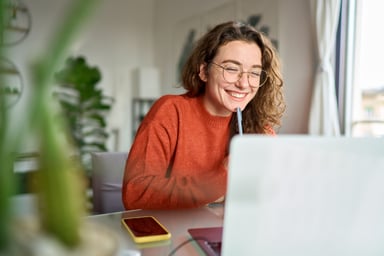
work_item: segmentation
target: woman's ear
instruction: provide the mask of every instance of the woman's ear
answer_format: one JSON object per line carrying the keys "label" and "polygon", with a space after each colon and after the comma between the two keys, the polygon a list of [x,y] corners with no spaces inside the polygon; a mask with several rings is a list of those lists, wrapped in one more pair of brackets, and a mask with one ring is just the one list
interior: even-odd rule
{"label": "woman's ear", "polygon": [[203,63],[205,64],[201,64],[200,66],[199,75],[200,79],[204,82],[207,82],[208,70],[207,64]]}

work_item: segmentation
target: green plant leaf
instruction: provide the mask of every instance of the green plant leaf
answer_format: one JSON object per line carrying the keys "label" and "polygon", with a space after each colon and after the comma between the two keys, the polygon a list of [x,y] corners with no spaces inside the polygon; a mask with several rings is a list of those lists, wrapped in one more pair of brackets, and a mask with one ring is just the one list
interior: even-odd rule
{"label": "green plant leaf", "polygon": [[[56,73],[55,78],[58,85],[54,95],[58,98],[61,104],[62,112],[66,118],[70,128],[71,136],[70,140],[73,140],[81,155],[80,159],[89,159],[89,150],[98,151],[106,151],[107,149],[105,144],[108,137],[108,134],[105,129],[107,125],[106,119],[106,115],[111,108],[113,102],[112,98],[104,95],[102,89],[97,86],[101,78],[101,72],[97,67],[93,67],[88,64],[84,55],[77,57],[70,57],[66,60],[64,68]],[[85,169],[89,166],[89,162],[82,162]]]}

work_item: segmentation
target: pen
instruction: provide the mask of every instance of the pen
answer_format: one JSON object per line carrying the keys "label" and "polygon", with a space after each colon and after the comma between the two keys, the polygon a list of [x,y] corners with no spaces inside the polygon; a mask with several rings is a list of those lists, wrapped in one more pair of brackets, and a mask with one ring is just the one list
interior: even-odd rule
{"label": "pen", "polygon": [[240,107],[238,107],[236,108],[237,112],[237,119],[238,123],[239,135],[243,135],[242,120],[242,115]]}

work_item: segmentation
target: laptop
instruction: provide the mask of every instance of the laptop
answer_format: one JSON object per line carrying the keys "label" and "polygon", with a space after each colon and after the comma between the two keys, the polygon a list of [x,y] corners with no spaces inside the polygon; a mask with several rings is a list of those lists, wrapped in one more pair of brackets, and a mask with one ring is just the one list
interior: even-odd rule
{"label": "laptop", "polygon": [[221,227],[203,227],[201,228],[194,228],[188,229],[188,231],[191,236],[196,242],[207,256],[219,256],[221,255],[222,243],[222,236],[223,228]]}
{"label": "laptop", "polygon": [[218,253],[206,255],[261,255],[265,256],[290,255],[384,255],[384,140],[375,138],[317,137],[302,135],[281,135],[277,137],[270,137],[258,135],[246,135],[236,137],[231,141],[229,170],[222,239],[214,242],[214,244],[222,244]]}

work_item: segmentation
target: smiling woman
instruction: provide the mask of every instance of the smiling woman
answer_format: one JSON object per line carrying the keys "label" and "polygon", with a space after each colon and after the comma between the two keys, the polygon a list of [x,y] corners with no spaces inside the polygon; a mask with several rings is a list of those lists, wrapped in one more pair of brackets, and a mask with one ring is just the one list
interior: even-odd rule
{"label": "smiling woman", "polygon": [[251,26],[236,22],[226,22],[216,26],[200,38],[185,64],[181,75],[182,85],[187,92],[181,95],[166,95],[157,100],[140,125],[128,157],[123,184],[123,201],[126,209],[162,209],[199,207],[220,200],[225,196],[227,179],[228,147],[231,137],[238,133],[236,111],[239,107],[244,115],[244,132],[274,135],[274,127],[278,126],[285,107],[282,91],[283,82],[280,72],[279,59],[270,40]]}

